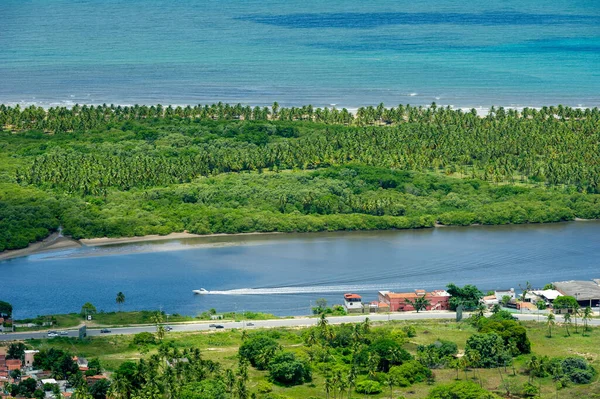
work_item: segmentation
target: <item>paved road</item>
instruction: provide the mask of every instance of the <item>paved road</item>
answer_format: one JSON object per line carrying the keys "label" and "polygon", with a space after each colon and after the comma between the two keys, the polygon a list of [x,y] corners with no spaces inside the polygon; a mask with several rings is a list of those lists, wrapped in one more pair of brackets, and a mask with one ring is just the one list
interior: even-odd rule
{"label": "paved road", "polygon": [[[173,332],[185,332],[217,330],[208,325],[213,324],[223,325],[223,330],[236,328],[238,329],[245,328],[249,329],[281,327],[303,327],[317,325],[318,318],[295,318],[293,319],[281,319],[235,322],[208,322],[171,325]],[[354,323],[363,322],[367,317],[372,321],[407,320],[429,320],[442,319],[455,320],[455,312],[422,312],[417,313],[374,314],[346,316],[328,317],[329,324]],[[137,326],[133,327],[110,328],[110,333],[101,333],[99,329],[87,329],[87,336],[128,335],[143,332],[156,332],[156,326]],[[47,332],[38,332],[12,333],[0,334],[0,341],[4,341],[47,338]],[[518,319],[523,320],[537,321],[538,314],[514,314]],[[67,337],[78,337],[78,330],[67,330]],[[588,324],[600,327],[600,319],[593,319]],[[545,322],[545,316],[541,313],[538,320]],[[557,323],[562,320],[561,316],[557,316]],[[464,318],[468,317],[469,313],[465,313]]]}

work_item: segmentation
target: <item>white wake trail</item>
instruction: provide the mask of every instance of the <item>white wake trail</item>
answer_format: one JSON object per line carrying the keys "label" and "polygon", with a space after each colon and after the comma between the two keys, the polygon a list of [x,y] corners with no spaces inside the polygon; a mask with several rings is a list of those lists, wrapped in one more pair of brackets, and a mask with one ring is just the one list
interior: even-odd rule
{"label": "white wake trail", "polygon": [[228,290],[222,290],[208,291],[206,295],[272,295],[319,293],[339,293],[350,292],[387,290],[394,287],[389,286],[371,285],[338,285],[336,286],[316,286],[294,287],[253,288],[244,288]]}

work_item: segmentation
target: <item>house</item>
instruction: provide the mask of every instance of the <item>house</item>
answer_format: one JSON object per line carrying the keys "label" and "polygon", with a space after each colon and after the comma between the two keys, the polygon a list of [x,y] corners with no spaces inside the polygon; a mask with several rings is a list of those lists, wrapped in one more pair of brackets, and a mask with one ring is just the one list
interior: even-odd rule
{"label": "house", "polygon": [[484,305],[488,307],[494,307],[492,306],[497,305],[500,303],[496,296],[497,295],[488,295],[490,296],[485,296],[481,299],[481,303]]}
{"label": "house", "polygon": [[426,310],[449,310],[449,304],[450,294],[444,290],[440,290],[428,292],[424,290],[415,290],[414,292],[402,293],[397,293],[386,291],[379,291],[379,302],[383,302],[389,305],[391,311],[411,311],[415,310],[414,308],[408,301],[412,302],[419,297],[423,297],[429,301],[429,305],[426,306]]}
{"label": "house", "polygon": [[24,353],[24,363],[23,368],[33,369],[34,359],[35,354],[39,352],[38,350],[25,350]]}
{"label": "house", "polygon": [[587,281],[578,281],[573,280],[569,281],[557,282],[552,283],[557,291],[566,296],[571,296],[576,299],[580,306],[584,307],[588,306],[593,307],[600,306],[600,285],[595,280]]}
{"label": "house", "polygon": [[535,303],[542,301],[547,305],[551,304],[555,299],[563,295],[559,291],[552,289],[545,290],[538,290],[532,291],[526,295],[530,298],[530,293],[531,295],[530,302]]}
{"label": "house", "polygon": [[375,301],[371,301],[368,306],[368,312],[370,313],[389,312],[390,308],[388,304],[384,302]]}
{"label": "house", "polygon": [[509,289],[505,289],[495,290],[494,292],[494,296],[500,305],[502,301],[503,297],[507,296],[511,299],[516,299],[516,295],[514,287]]}
{"label": "house", "polygon": [[20,370],[22,366],[22,364],[21,360],[17,359],[8,359],[5,361],[6,367],[9,372],[15,370]]}
{"label": "house", "polygon": [[346,293],[344,296],[344,309],[349,313],[363,313],[362,299],[361,295],[350,293]]}

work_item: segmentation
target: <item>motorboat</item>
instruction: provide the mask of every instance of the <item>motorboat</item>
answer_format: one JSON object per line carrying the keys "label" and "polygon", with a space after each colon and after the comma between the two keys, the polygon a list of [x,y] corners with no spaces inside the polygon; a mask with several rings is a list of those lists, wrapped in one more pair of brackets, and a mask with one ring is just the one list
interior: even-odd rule
{"label": "motorboat", "polygon": [[209,293],[209,291],[203,288],[198,289],[200,290],[193,290],[193,293],[199,295],[204,295]]}

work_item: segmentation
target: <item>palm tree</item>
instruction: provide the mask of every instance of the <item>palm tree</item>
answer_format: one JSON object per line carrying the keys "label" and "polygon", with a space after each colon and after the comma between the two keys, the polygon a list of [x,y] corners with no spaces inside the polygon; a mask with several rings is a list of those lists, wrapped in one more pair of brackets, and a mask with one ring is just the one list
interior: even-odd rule
{"label": "palm tree", "polygon": [[584,333],[588,331],[588,321],[592,318],[593,314],[593,312],[590,306],[586,306],[583,311],[582,316],[582,320],[584,323]]}
{"label": "palm tree", "polygon": [[563,316],[565,326],[566,330],[567,336],[570,336],[569,327],[569,326],[571,322],[571,318],[570,313],[566,312]]}
{"label": "palm tree", "polygon": [[124,296],[123,292],[118,292],[117,296],[116,297],[116,302],[119,307],[119,312],[121,311],[121,307],[125,302],[125,294]]}
{"label": "palm tree", "polygon": [[408,298],[404,300],[406,304],[412,306],[419,314],[419,311],[425,309],[431,304],[429,300],[424,297],[426,296],[419,296],[412,300],[408,299]]}
{"label": "palm tree", "polygon": [[555,322],[555,315],[551,312],[550,312],[547,317],[547,321],[546,323],[548,327],[548,337],[551,338],[552,336],[552,327],[554,326]]}

